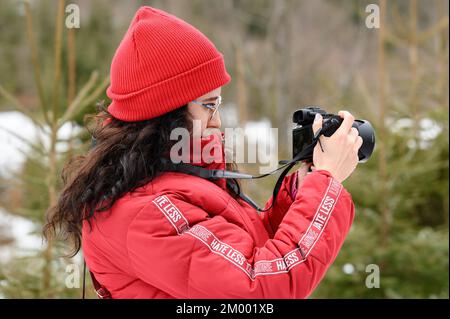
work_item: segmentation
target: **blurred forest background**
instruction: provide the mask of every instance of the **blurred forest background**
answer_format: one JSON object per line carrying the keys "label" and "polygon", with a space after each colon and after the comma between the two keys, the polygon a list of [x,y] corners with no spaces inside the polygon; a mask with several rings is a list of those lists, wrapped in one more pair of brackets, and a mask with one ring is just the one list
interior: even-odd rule
{"label": "blurred forest background", "polygon": [[[68,265],[75,264],[82,268],[81,255],[71,259],[61,257],[67,250],[63,242],[42,242],[41,229],[47,207],[55,201],[61,188],[60,172],[65,161],[73,155],[86,152],[90,143],[89,135],[83,127],[83,115],[95,112],[95,102],[104,99],[111,59],[137,8],[142,5],[150,5],[170,12],[189,22],[204,32],[224,54],[227,66],[233,80],[224,90],[223,125],[227,127],[263,122],[279,129],[279,157],[284,158],[290,155],[291,116],[293,111],[306,105],[320,105],[332,114],[342,109],[350,110],[357,118],[370,120],[376,129],[377,143],[373,158],[359,167],[344,184],[352,195],[356,206],[355,223],[338,257],[311,298],[449,298],[449,212],[448,191],[449,148],[448,131],[449,107],[448,75],[449,53],[448,0],[313,0],[162,0],[158,1],[80,0],[0,0],[0,7],[0,268],[0,298],[80,298],[81,288],[67,288]],[[270,194],[275,181],[275,177],[263,181],[244,184],[248,193],[261,204]],[[80,7],[81,28],[66,29],[66,6],[73,3]],[[379,4],[381,28],[366,28],[366,6],[371,3]],[[375,263],[380,269],[380,287],[366,288],[367,266]],[[96,298],[88,277],[88,297]],[[241,167],[247,171],[257,171],[254,165]]]}

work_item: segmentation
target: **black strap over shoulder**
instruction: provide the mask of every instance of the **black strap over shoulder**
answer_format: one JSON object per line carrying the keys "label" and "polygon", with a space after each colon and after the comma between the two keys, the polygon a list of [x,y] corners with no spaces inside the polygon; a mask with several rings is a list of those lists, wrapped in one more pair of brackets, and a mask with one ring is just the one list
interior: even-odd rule
{"label": "black strap over shoulder", "polygon": [[[91,271],[89,271],[94,288],[99,299],[112,299],[110,292],[103,286],[97,281],[94,275]],[[84,259],[83,262],[83,282],[82,295],[82,299],[85,299],[85,287],[86,267],[86,263]]]}

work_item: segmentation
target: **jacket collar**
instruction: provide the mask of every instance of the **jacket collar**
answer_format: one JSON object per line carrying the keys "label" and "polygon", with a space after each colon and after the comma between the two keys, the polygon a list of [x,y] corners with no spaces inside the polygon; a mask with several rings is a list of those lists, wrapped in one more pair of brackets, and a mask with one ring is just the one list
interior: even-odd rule
{"label": "jacket collar", "polygon": [[[190,157],[189,164],[201,167],[208,169],[213,169],[224,170],[226,167],[224,147],[224,133],[219,134],[212,134],[205,137],[192,137],[190,141]],[[226,191],[226,180],[222,178],[215,180],[210,180],[214,183]]]}
{"label": "jacket collar", "polygon": [[[224,135],[222,132],[220,135],[216,134],[212,134],[206,137],[202,137],[199,144],[200,148],[197,147],[194,152],[194,145],[192,145],[192,154],[196,154],[197,158],[194,159],[198,160],[192,162],[193,165],[197,165],[203,167],[207,169],[216,169],[225,170],[226,166],[225,158],[224,145]],[[211,181],[226,191],[226,180],[222,178],[221,179],[213,180]],[[198,149],[202,150],[201,151],[201,156],[198,156]]]}

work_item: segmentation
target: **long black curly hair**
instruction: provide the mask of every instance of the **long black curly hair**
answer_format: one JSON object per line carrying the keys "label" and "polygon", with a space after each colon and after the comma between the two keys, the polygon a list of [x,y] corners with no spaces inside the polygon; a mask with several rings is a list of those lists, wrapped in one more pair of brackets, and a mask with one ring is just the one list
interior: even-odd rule
{"label": "long black curly hair", "polygon": [[47,210],[47,222],[43,228],[44,237],[48,240],[58,233],[62,235],[62,239],[68,242],[73,249],[69,255],[74,256],[81,248],[82,221],[93,217],[95,213],[108,210],[117,199],[154,179],[165,170],[165,162],[161,159],[168,158],[170,147],[177,142],[170,139],[170,134],[173,129],[181,127],[192,131],[192,124],[186,105],[166,114],[156,118],[137,122],[124,122],[111,116],[103,103],[98,103],[98,113],[87,117],[87,126],[96,142],[96,146],[90,149],[86,155],[76,156],[70,159],[65,165],[62,171],[61,176],[64,185],[56,205]]}

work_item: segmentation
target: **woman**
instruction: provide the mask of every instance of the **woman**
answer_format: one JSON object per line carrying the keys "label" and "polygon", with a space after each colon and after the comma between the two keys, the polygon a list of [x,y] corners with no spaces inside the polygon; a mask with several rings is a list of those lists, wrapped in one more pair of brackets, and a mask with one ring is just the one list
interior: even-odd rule
{"label": "woman", "polygon": [[[354,118],[347,112],[338,113],[345,120],[333,136],[320,138],[322,148],[314,148],[313,172],[307,174],[308,167],[304,165],[296,172],[285,178],[274,206],[261,214],[229,190],[224,179],[211,181],[195,176],[169,171],[167,164],[174,141],[169,138],[173,128],[185,128],[192,132],[192,120],[200,121],[202,135],[200,139],[201,150],[212,143],[220,151],[213,162],[204,160],[192,164],[209,169],[225,169],[222,143],[216,137],[221,124],[218,106],[222,87],[230,81],[222,55],[206,37],[191,25],[165,12],[149,7],[143,7],[138,10],[113,59],[111,67],[111,85],[106,92],[113,102],[97,116],[93,133],[97,145],[86,155],[74,159],[63,170],[64,188],[57,204],[49,212],[45,233],[51,237],[57,227],[73,245],[75,254],[82,247],[88,267],[112,298],[304,298],[310,295],[334,260],[350,228],[354,215],[354,206],[350,195],[341,184],[355,169],[358,161],[357,152],[362,142],[356,130],[351,128]],[[314,132],[321,127],[322,121],[319,116],[314,123]],[[265,206],[270,208],[271,198]]]}

